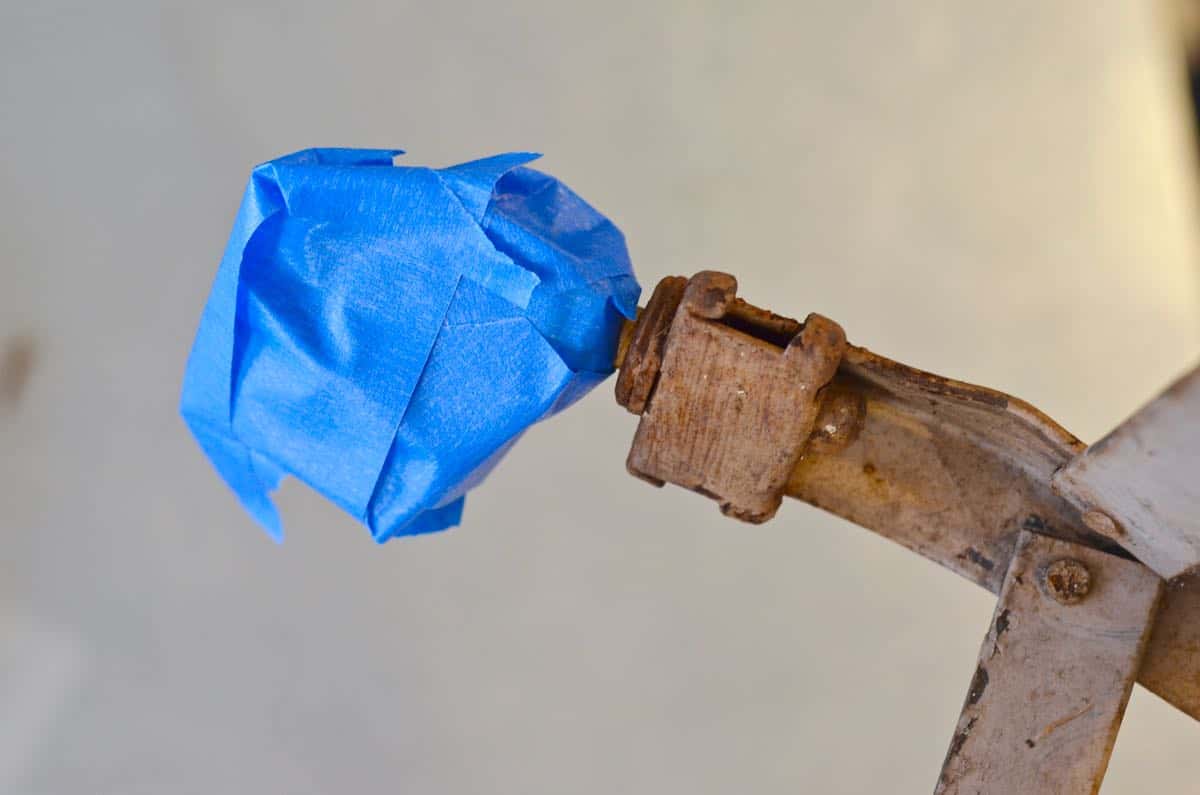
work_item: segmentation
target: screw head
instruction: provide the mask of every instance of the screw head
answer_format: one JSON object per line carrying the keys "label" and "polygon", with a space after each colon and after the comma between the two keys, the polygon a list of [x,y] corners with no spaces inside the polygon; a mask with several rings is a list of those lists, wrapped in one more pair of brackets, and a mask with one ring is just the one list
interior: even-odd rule
{"label": "screw head", "polygon": [[1091,574],[1083,563],[1075,559],[1065,558],[1051,563],[1044,568],[1042,574],[1042,582],[1045,592],[1056,601],[1065,605],[1075,604],[1083,600],[1091,589]]}

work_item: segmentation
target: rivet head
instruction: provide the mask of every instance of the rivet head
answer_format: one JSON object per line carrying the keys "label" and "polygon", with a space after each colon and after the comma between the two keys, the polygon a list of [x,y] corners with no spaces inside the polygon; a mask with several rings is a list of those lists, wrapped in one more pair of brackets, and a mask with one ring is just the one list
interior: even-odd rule
{"label": "rivet head", "polygon": [[1121,534],[1119,526],[1116,523],[1110,516],[1099,510],[1092,509],[1084,512],[1082,515],[1082,519],[1085,525],[1093,531],[1111,538],[1117,537]]}
{"label": "rivet head", "polygon": [[1042,571],[1042,584],[1046,594],[1058,602],[1067,606],[1080,602],[1088,595],[1091,585],[1091,574],[1084,564],[1077,560],[1065,558],[1050,563]]}

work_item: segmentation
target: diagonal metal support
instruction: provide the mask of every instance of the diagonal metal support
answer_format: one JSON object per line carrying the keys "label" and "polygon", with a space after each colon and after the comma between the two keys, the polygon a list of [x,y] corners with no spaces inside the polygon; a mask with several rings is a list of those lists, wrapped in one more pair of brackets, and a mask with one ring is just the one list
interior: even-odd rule
{"label": "diagonal metal support", "polygon": [[1076,544],[1024,532],[1020,536],[1000,592],[998,603],[936,788],[938,795],[989,793],[1020,793],[1024,795],[1068,795],[1098,792],[1150,632],[1163,582],[1143,565]]}

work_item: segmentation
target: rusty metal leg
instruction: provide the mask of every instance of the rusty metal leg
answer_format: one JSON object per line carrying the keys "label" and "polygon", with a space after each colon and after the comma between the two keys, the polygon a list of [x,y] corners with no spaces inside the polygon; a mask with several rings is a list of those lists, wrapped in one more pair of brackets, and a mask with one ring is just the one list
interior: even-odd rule
{"label": "rusty metal leg", "polygon": [[1098,792],[1158,606],[1163,582],[1145,566],[1083,546],[1023,531],[1003,583],[999,599],[936,790],[940,793],[1019,793],[1025,795]]}

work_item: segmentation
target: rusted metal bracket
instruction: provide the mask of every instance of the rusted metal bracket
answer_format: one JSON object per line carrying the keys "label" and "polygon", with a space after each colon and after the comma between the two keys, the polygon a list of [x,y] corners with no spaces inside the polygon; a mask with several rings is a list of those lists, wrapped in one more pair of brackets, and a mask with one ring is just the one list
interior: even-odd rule
{"label": "rusted metal bracket", "polygon": [[[789,479],[812,432],[818,409],[817,394],[834,376],[847,343],[840,325],[814,314],[797,330],[735,297],[736,281],[725,273],[705,272],[694,277],[681,291],[677,279],[660,288],[642,326],[634,334],[617,387],[625,405],[639,408],[642,417],[627,464],[630,472],[654,484],[673,483],[715,498],[725,514],[751,522],[763,522],[775,515]],[[745,332],[752,329],[775,336],[771,343]]]}
{"label": "rusted metal bracket", "polygon": [[[762,310],[736,297],[736,281],[726,273],[702,272],[689,280],[675,276],[661,281],[636,324],[628,325],[618,357],[617,401],[641,418],[627,463],[630,472],[657,485],[674,483],[716,499],[724,513],[749,521],[769,520],[787,494],[884,535],[998,594],[1029,535],[1077,546],[1112,562],[1098,568],[1141,582],[1147,604],[1156,605],[1160,579],[1148,570],[1082,505],[1055,492],[1054,475],[1085,450],[1085,445],[1031,405],[1003,393],[926,373],[847,343],[838,324],[812,314],[803,323]],[[1139,681],[1188,714],[1200,720],[1200,574],[1170,581],[1155,621],[1140,661]]]}

